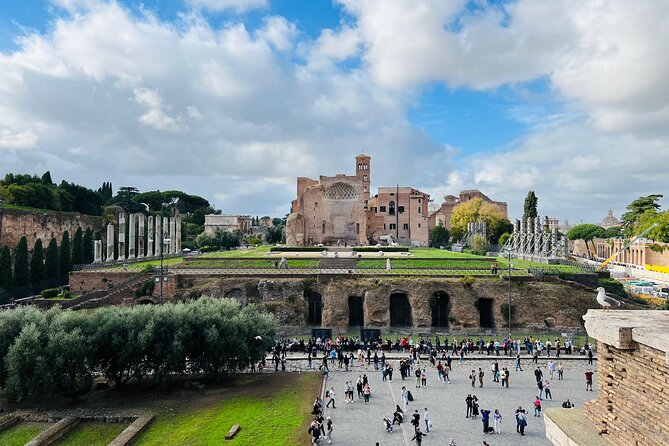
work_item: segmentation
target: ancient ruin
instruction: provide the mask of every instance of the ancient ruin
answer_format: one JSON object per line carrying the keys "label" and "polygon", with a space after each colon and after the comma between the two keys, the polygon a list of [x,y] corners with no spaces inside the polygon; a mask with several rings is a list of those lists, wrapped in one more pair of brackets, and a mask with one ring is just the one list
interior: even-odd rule
{"label": "ancient ruin", "polygon": [[548,217],[546,217],[543,226],[539,215],[536,218],[528,217],[526,221],[521,219],[516,219],[514,223],[514,228],[513,232],[503,248],[509,254],[514,258],[545,263],[556,263],[567,257],[567,238],[559,232],[557,228],[549,229]]}

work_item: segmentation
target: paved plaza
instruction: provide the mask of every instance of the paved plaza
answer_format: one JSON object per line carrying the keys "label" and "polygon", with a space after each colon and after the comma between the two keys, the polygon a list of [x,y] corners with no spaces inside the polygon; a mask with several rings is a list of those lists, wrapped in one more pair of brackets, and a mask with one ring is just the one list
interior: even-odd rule
{"label": "paved plaza", "polygon": [[[324,415],[334,422],[333,444],[359,446],[374,446],[378,441],[381,446],[412,445],[414,428],[410,423],[411,415],[417,408],[421,417],[421,429],[425,431],[423,416],[426,407],[434,426],[423,440],[423,445],[447,445],[452,437],[458,446],[482,445],[484,440],[492,446],[551,446],[546,438],[543,417],[533,417],[533,402],[537,393],[534,371],[536,367],[528,358],[522,361],[523,371],[515,371],[515,362],[510,359],[499,359],[499,368],[508,367],[511,371],[509,389],[502,388],[500,383],[493,382],[491,368],[495,357],[474,354],[461,365],[455,359],[452,364],[453,369],[450,374],[451,384],[439,382],[435,368],[427,361],[423,361],[418,365],[427,369],[427,388],[415,388],[415,377],[403,381],[400,377],[398,360],[389,360],[394,369],[393,380],[384,382],[379,371],[375,371],[373,365],[358,365],[348,372],[344,372],[335,365],[330,368],[332,372],[326,384],[327,388],[334,387],[336,394],[336,409],[327,408]],[[556,373],[552,381],[547,368],[548,358],[544,357],[538,361],[546,379],[550,379],[554,400],[542,400],[542,409],[561,407],[562,402],[568,398],[578,407],[582,407],[585,401],[597,398],[596,372],[592,391],[585,392],[585,372],[589,367],[594,371],[597,367],[587,365],[587,360],[575,359],[563,359],[564,379],[558,382]],[[494,409],[499,409],[502,416],[501,433],[484,435],[481,417],[475,419],[465,418],[466,410],[465,398],[470,392],[478,397],[480,408],[491,410],[490,426]],[[351,379],[355,382],[362,373],[367,373],[372,393],[368,406],[355,394],[353,404],[347,404],[343,398],[345,382]],[[393,433],[386,433],[382,419],[387,416],[391,419],[396,404],[402,405],[400,388],[404,385],[413,393],[414,401],[410,403],[401,428],[396,425]],[[521,405],[527,412],[528,425],[524,437],[517,433],[514,412]],[[472,388],[468,377],[472,369],[478,370],[480,366],[485,373],[483,388]]]}

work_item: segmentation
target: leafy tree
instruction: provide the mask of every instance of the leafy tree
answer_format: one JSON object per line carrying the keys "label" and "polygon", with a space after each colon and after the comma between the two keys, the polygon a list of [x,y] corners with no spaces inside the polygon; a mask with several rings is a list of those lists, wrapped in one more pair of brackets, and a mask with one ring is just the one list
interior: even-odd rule
{"label": "leafy tree", "polygon": [[[575,226],[567,232],[566,237],[570,240],[575,240],[579,239],[584,240],[586,244],[586,248],[589,241],[591,241],[595,238],[602,238],[605,233],[605,229],[597,225],[591,224],[580,224]],[[593,249],[597,250],[596,249],[593,241]]]}
{"label": "leafy tree", "polygon": [[282,219],[278,218],[274,217],[276,218],[272,218],[272,222],[273,226],[278,226],[282,224]]}
{"label": "leafy tree", "polygon": [[72,269],[71,245],[70,244],[69,232],[67,230],[63,233],[60,245],[59,256],[60,274],[61,278],[65,278]]}
{"label": "leafy tree", "polygon": [[610,238],[623,236],[623,228],[620,226],[616,226],[614,227],[606,228],[604,233],[603,238]]}
{"label": "leafy tree", "polygon": [[30,267],[31,283],[34,285],[38,285],[43,281],[45,276],[44,271],[44,254],[43,245],[41,239],[37,239],[35,242],[32,254],[30,263]]}
{"label": "leafy tree", "polygon": [[93,263],[94,259],[94,248],[93,231],[89,226],[85,231],[83,239],[84,259],[84,263]]}
{"label": "leafy tree", "polygon": [[488,244],[485,238],[479,235],[473,235],[470,240],[470,245],[473,253],[479,255],[485,255],[487,251]]}
{"label": "leafy tree", "polygon": [[[647,211],[639,218],[635,235],[639,234],[655,223],[658,225],[645,236],[659,242],[669,243],[669,211],[658,213],[653,212],[655,211]],[[663,249],[658,249],[660,245],[651,245],[651,248],[655,250],[663,251]]]}
{"label": "leafy tree", "polygon": [[513,224],[506,218],[501,219],[492,219],[488,227],[488,236],[490,243],[497,244],[504,244],[499,241],[501,237],[505,232],[509,234],[513,232]]}
{"label": "leafy tree", "polygon": [[626,234],[630,236],[638,232],[636,226],[641,216],[647,212],[656,213],[660,210],[660,206],[658,202],[664,196],[660,194],[653,194],[648,196],[640,197],[630,203],[626,208],[629,212],[624,213],[622,217],[623,225],[625,226]]}
{"label": "leafy tree", "polygon": [[51,239],[47,248],[45,260],[45,277],[51,282],[55,282],[61,277],[60,264],[59,252],[57,242],[55,238],[51,238]]}
{"label": "leafy tree", "polygon": [[534,191],[530,190],[527,195],[524,202],[524,210],[523,217],[524,221],[527,221],[527,218],[536,218],[538,214],[537,211],[538,199],[535,194]]}
{"label": "leafy tree", "polygon": [[7,303],[9,300],[14,287],[14,281],[13,277],[11,253],[8,247],[6,246],[0,249],[0,304]]}
{"label": "leafy tree", "polygon": [[511,236],[512,235],[508,232],[505,232],[499,237],[498,244],[501,246],[505,245],[508,240]]}
{"label": "leafy tree", "polygon": [[285,228],[282,225],[269,227],[266,236],[266,240],[268,244],[272,244],[281,243],[284,236],[284,232]]}
{"label": "leafy tree", "polygon": [[132,200],[139,192],[136,187],[129,186],[125,186],[120,188],[116,196],[113,201],[117,204],[123,208],[126,213],[132,213],[142,211],[144,207]]}
{"label": "leafy tree", "polygon": [[50,361],[45,352],[46,340],[43,332],[35,323],[25,325],[9,350],[5,359],[8,375],[5,388],[11,398],[18,401],[36,399],[48,393],[51,387]]}
{"label": "leafy tree", "polygon": [[450,234],[448,230],[441,223],[431,230],[430,236],[431,242],[432,247],[439,247],[448,245],[450,238]]}
{"label": "leafy tree", "polygon": [[503,218],[503,215],[497,206],[491,203],[486,203],[480,198],[477,198],[461,203],[454,207],[451,218],[451,233],[455,239],[460,239],[467,233],[467,224],[482,221],[486,222],[488,229],[488,234],[490,234],[490,228],[496,227]]}
{"label": "leafy tree", "polygon": [[83,232],[81,228],[82,227],[78,227],[75,233],[72,244],[72,264],[75,265],[84,264],[84,255]]}
{"label": "leafy tree", "polygon": [[17,246],[14,261],[14,282],[16,287],[21,287],[30,285],[31,281],[29,266],[29,257],[28,250],[27,239],[24,235],[20,240]]}

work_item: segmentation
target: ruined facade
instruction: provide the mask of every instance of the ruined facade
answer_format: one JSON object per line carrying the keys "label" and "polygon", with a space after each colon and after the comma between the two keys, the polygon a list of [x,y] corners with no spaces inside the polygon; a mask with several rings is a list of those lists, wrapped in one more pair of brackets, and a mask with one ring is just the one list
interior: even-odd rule
{"label": "ruined facade", "polygon": [[212,235],[219,229],[228,232],[233,232],[239,229],[242,233],[246,234],[251,232],[252,224],[252,216],[244,215],[211,214],[205,216],[205,234]]}
{"label": "ruined facade", "polygon": [[441,223],[449,229],[453,208],[463,202],[476,198],[480,198],[497,206],[503,216],[507,218],[507,203],[494,201],[475,189],[462,191],[459,197],[449,195],[444,198],[444,203],[434,211],[430,213],[430,195],[412,187],[379,187],[376,195],[371,196],[371,156],[361,154],[356,157],[356,170],[354,176],[339,174],[333,177],[321,176],[316,180],[304,177],[297,177],[297,198],[291,203],[291,214],[287,221],[286,234],[287,244],[293,246],[324,244],[343,244],[362,245],[392,240],[404,245],[415,246],[428,246],[430,229]]}

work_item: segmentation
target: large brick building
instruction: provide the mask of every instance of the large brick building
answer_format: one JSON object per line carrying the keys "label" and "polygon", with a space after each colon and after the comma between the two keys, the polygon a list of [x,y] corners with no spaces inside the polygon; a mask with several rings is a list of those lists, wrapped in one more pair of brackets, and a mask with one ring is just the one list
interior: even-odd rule
{"label": "large brick building", "polygon": [[432,214],[429,209],[430,195],[412,187],[379,187],[377,195],[371,196],[371,156],[361,154],[356,157],[356,172],[354,176],[339,174],[332,176],[320,176],[318,180],[302,177],[297,177],[297,198],[291,203],[291,214],[288,218],[286,232],[287,244],[296,246],[319,244],[342,244],[363,245],[390,238],[404,245],[428,246],[430,229],[440,223],[449,228],[453,207],[462,202],[481,197],[484,201],[496,204],[506,218],[507,204],[493,201],[477,190],[461,191],[460,197],[446,196],[443,204]]}

